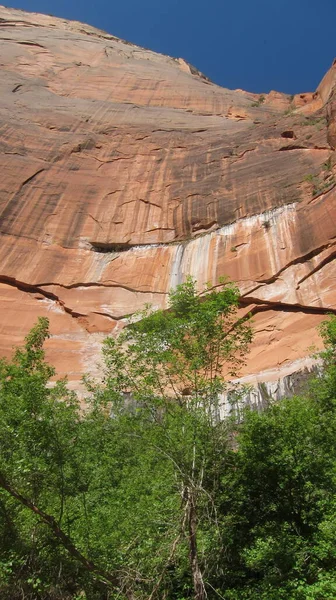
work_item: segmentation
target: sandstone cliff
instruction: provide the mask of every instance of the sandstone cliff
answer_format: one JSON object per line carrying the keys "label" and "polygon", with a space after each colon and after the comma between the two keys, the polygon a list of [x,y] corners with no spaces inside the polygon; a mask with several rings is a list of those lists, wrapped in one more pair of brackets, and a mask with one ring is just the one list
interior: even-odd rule
{"label": "sandstone cliff", "polygon": [[213,84],[184,61],[150,52],[83,24],[0,7],[0,132],[0,215],[0,355],[8,355],[13,345],[19,343],[40,314],[50,317],[52,337],[48,345],[49,358],[61,375],[67,373],[75,383],[84,371],[94,369],[103,337],[120,326],[124,318],[147,302],[164,307],[168,290],[190,273],[202,284],[227,274],[240,285],[242,310],[254,313],[256,337],[245,375],[269,371],[260,378],[272,378],[289,373],[305,363],[309,344],[319,343],[315,327],[336,306],[335,228],[336,64],[331,67],[316,92],[290,96],[275,92],[260,96],[239,90],[231,91]]}

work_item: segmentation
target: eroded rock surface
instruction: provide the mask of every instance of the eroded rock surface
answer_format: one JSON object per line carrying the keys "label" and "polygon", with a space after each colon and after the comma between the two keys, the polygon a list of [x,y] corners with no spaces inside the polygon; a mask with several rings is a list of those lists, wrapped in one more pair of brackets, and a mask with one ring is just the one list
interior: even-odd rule
{"label": "eroded rock surface", "polygon": [[0,7],[0,171],[0,354],[8,356],[13,345],[19,343],[40,314],[50,317],[52,337],[48,345],[50,362],[76,383],[84,371],[94,370],[103,336],[120,328],[126,317],[148,302],[165,307],[167,291],[192,273],[201,285],[226,274],[238,282],[242,294],[241,311],[254,313],[256,337],[244,375],[272,369],[286,370],[309,354],[308,346],[320,343],[315,327],[327,313],[336,309],[335,224],[336,64],[331,67],[316,92],[290,96],[275,92],[262,96],[238,90],[231,91],[213,84],[186,62],[148,51],[82,24]]}

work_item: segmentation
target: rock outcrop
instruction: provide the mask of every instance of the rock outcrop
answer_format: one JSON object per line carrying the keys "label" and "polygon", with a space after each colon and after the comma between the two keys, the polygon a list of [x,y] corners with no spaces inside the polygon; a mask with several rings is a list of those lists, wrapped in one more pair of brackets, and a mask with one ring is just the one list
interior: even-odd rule
{"label": "rock outcrop", "polygon": [[0,157],[1,167],[0,190],[0,355],[8,355],[41,314],[50,317],[52,336],[48,344],[49,358],[61,375],[67,373],[76,386],[83,372],[95,369],[103,336],[118,329],[126,317],[148,302],[164,307],[169,289],[190,273],[202,284],[228,274],[241,288],[241,311],[254,313],[256,337],[244,376],[266,370],[278,379],[282,368],[287,373],[299,364],[304,366],[312,343],[320,344],[315,328],[328,312],[336,311],[335,223],[336,65],[332,66],[315,93],[293,96],[274,92],[261,96],[239,90],[231,91],[213,84],[182,59],[175,59],[146,50],[83,24],[0,7]]}

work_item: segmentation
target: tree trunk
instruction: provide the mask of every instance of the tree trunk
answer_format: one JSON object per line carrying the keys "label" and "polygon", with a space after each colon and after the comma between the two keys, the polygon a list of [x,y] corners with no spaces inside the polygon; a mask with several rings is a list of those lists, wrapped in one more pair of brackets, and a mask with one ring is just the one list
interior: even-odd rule
{"label": "tree trunk", "polygon": [[196,505],[195,492],[189,488],[187,489],[188,507],[187,517],[188,529],[189,551],[189,558],[191,571],[194,590],[194,600],[206,600],[207,596],[201,571],[198,563],[197,542],[197,524]]}

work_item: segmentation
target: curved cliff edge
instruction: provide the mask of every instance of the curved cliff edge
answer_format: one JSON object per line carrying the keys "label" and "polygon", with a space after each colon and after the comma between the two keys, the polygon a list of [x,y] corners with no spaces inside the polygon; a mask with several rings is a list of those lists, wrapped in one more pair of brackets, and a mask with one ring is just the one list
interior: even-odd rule
{"label": "curved cliff edge", "polygon": [[39,314],[49,316],[52,336],[48,343],[48,357],[60,376],[66,374],[75,388],[85,370],[95,373],[102,339],[122,326],[126,318],[146,302],[165,307],[168,290],[191,273],[201,285],[226,274],[237,282],[241,291],[241,313],[253,312],[256,336],[243,376],[244,380],[273,383],[311,365],[309,346],[321,346],[316,327],[328,312],[336,312],[335,224],[336,176],[336,66],[335,62],[315,92],[291,96],[273,91],[263,96],[216,86],[185,61],[157,54],[80,23],[0,7],[0,158],[1,164],[0,195],[0,355],[9,355],[14,345],[20,344]]}

